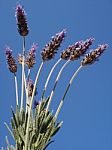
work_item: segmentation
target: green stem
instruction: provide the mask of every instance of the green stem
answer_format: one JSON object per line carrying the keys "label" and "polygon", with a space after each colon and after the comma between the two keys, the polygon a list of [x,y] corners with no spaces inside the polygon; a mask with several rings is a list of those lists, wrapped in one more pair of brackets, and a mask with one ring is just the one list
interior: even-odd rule
{"label": "green stem", "polygon": [[50,96],[46,109],[46,115],[48,111],[52,100],[52,98],[54,94],[58,81],[62,73],[62,72],[67,65],[70,61],[69,59],[68,62],[67,60],[65,64],[64,62],[64,64],[60,70],[55,81],[55,83],[50,95]]}
{"label": "green stem", "polygon": [[26,130],[26,137],[25,146],[25,150],[27,150],[28,146],[29,132],[30,119],[32,107],[34,95],[35,93],[37,83],[42,69],[44,62],[42,62],[37,73],[35,81],[33,90],[32,95],[30,102],[30,104],[28,114],[28,118]]}
{"label": "green stem", "polygon": [[78,74],[81,69],[83,66],[81,65],[75,72],[71,78],[67,86],[64,94],[61,100],[57,110],[55,114],[55,119],[57,119],[59,113],[63,104],[68,91],[73,81]]}
{"label": "green stem", "polygon": [[54,65],[51,70],[49,74],[45,83],[42,95],[42,99],[43,99],[48,85],[50,78],[53,72],[56,67],[60,62],[62,59],[60,58]]}
{"label": "green stem", "polygon": [[22,77],[21,90],[21,103],[20,110],[22,110],[23,106],[24,92],[24,75],[25,73],[24,68],[25,64],[24,66],[25,56],[25,37],[23,37],[23,55],[22,68]]}
{"label": "green stem", "polygon": [[15,72],[14,76],[15,82],[15,86],[16,98],[16,104],[18,107],[18,90],[17,77]]}

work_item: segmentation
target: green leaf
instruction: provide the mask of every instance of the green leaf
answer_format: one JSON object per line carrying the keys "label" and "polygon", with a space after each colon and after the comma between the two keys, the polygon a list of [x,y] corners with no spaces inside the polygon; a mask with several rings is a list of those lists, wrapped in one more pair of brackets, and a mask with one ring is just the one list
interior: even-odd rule
{"label": "green leaf", "polygon": [[16,111],[15,115],[18,126],[20,125],[20,113],[18,109],[18,106],[16,104]]}
{"label": "green leaf", "polygon": [[25,116],[25,128],[24,126],[25,130],[26,131],[28,118],[28,111]]}
{"label": "green leaf", "polygon": [[41,129],[41,131],[39,132],[45,133],[47,129],[53,118],[52,113],[53,112],[49,113],[46,119],[44,119]]}
{"label": "green leaf", "polygon": [[7,135],[6,137],[6,141],[8,148],[10,148],[10,144],[9,143]]}
{"label": "green leaf", "polygon": [[47,150],[46,149],[50,144],[54,142],[55,141],[49,141],[48,143],[43,150]]}
{"label": "green leaf", "polygon": [[15,129],[16,128],[13,118],[11,118],[11,123],[12,129]]}
{"label": "green leaf", "polygon": [[15,128],[18,128],[18,124],[16,118],[16,117],[12,109],[11,107],[11,109],[12,113],[15,126],[17,127]]}
{"label": "green leaf", "polygon": [[20,137],[19,138],[19,134],[17,130],[18,129],[14,129],[12,130],[13,132],[13,136],[14,134],[15,141],[19,141]]}
{"label": "green leaf", "polygon": [[25,133],[25,132],[22,126],[18,128],[18,130],[19,136],[24,143],[25,143],[25,135],[24,137]]}
{"label": "green leaf", "polygon": [[56,127],[54,128],[52,132],[51,137],[55,135],[59,130],[61,127],[63,123],[63,121],[59,122],[61,123],[57,123]]}
{"label": "green leaf", "polygon": [[44,110],[45,110],[46,107],[48,103],[50,96],[48,96],[47,99],[41,101],[41,105],[40,112]]}
{"label": "green leaf", "polygon": [[20,125],[23,125],[25,122],[25,112],[23,108],[20,113]]}
{"label": "green leaf", "polygon": [[47,145],[51,138],[52,131],[54,127],[54,119],[53,119],[49,127],[46,132],[43,140],[41,149],[44,149],[46,145]]}
{"label": "green leaf", "polygon": [[40,149],[41,150],[41,148],[40,147],[43,141],[44,134],[39,134],[39,135],[34,145],[35,148],[38,148],[38,150]]}
{"label": "green leaf", "polygon": [[39,132],[44,119],[45,113],[43,110],[38,118],[36,118],[36,121],[38,126],[37,127],[37,128]]}
{"label": "green leaf", "polygon": [[14,138],[13,134],[7,123],[6,122],[4,123],[6,127],[10,133],[14,140]]}

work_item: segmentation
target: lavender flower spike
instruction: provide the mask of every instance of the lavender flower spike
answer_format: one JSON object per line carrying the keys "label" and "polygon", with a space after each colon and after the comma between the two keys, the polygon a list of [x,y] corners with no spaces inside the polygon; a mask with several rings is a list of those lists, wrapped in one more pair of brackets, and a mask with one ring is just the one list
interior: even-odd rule
{"label": "lavender flower spike", "polygon": [[[26,87],[28,90],[28,97],[31,97],[33,92],[34,86],[34,84],[32,80],[30,78],[27,82],[27,86]],[[37,92],[35,89],[35,94],[34,94],[36,97]]]}
{"label": "lavender flower spike", "polygon": [[51,59],[54,58],[54,57],[57,52],[57,51],[65,37],[65,33],[66,33],[64,29],[63,31],[62,31],[58,33],[54,36],[52,37],[51,41],[47,44],[46,44],[41,53],[41,54],[43,61],[46,61]]}
{"label": "lavender flower spike", "polygon": [[29,52],[26,57],[25,59],[25,63],[28,67],[29,69],[33,67],[36,62],[35,58],[36,60],[36,49],[38,45],[37,44],[33,44],[30,50],[29,51]]}
{"label": "lavender flower spike", "polygon": [[81,61],[81,65],[84,66],[89,65],[94,63],[94,62],[99,60],[99,58],[104,51],[108,48],[108,45],[106,44],[101,44],[103,45],[99,45],[98,49],[97,47],[94,51],[92,51],[84,57],[85,58]]}
{"label": "lavender flower spike", "polygon": [[18,28],[18,31],[21,36],[26,36],[29,32],[27,24],[26,15],[25,11],[21,5],[19,4],[17,4],[16,9],[16,10],[15,14]]}
{"label": "lavender flower spike", "polygon": [[17,65],[15,59],[12,54],[12,50],[8,47],[6,47],[6,52],[5,50],[6,58],[7,62],[9,70],[11,71],[9,72],[16,73],[17,71]]}
{"label": "lavender flower spike", "polygon": [[74,44],[72,45],[69,45],[67,49],[64,50],[61,54],[61,58],[65,60],[66,60],[70,59],[71,53],[72,52],[75,50],[77,50],[75,49],[81,47],[81,46],[83,42],[84,41],[79,41]]}
{"label": "lavender flower spike", "polygon": [[75,48],[71,51],[70,60],[72,60],[73,61],[78,59],[86,53],[87,49],[89,49],[89,48],[92,44],[94,40],[94,38],[90,38],[86,40],[79,44],[79,47]]}

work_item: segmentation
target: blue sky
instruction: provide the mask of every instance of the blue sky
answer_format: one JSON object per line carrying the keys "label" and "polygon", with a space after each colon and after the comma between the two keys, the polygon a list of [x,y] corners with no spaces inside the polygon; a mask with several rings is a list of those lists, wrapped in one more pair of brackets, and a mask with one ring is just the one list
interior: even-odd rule
{"label": "blue sky", "polygon": [[[40,56],[40,52],[43,46],[50,40],[51,36],[65,28],[67,29],[67,34],[62,46],[60,48],[60,52],[70,44],[72,44],[78,40],[85,39],[90,37],[94,37],[95,41],[92,48],[97,48],[95,47],[99,44],[105,43],[109,44],[109,48],[101,58],[99,62],[96,63],[81,70],[81,71],[72,85],[67,96],[63,107],[61,112],[59,116],[59,120],[63,120],[64,123],[60,131],[54,138],[55,142],[49,146],[48,150],[57,150],[61,149],[68,150],[112,150],[112,93],[111,89],[112,85],[112,73],[111,69],[112,65],[112,41],[112,36],[111,32],[112,24],[112,1],[110,0],[49,0],[46,1],[42,0],[35,0],[31,1],[19,0],[20,4],[23,5],[26,11],[30,30],[29,34],[26,40],[27,44],[26,49],[30,48],[33,42],[37,42],[39,46],[37,53],[37,63],[32,71],[32,77],[34,77],[37,70],[41,61]],[[14,17],[16,2],[18,1],[12,0],[10,1],[2,0],[0,2],[0,19],[1,17],[0,32],[1,37],[0,40],[0,84],[1,82],[0,98],[0,146],[6,146],[5,141],[5,136],[8,135],[9,139],[11,139],[9,135],[7,130],[4,125],[4,122],[10,123],[11,112],[10,109],[11,105],[15,108],[15,99],[14,82],[13,75],[9,72],[7,68],[5,59],[4,50],[5,45],[9,45],[14,51],[15,56],[21,52],[22,46],[22,40],[17,31],[15,17]],[[63,73],[61,77],[55,93],[51,109],[56,109],[63,92],[70,78],[79,65],[80,61],[75,62],[71,62],[71,64],[67,66]],[[41,75],[38,87],[38,93],[40,93],[43,88],[43,84],[51,67],[59,57],[59,53],[54,60],[50,62],[46,63]],[[59,69],[64,62],[61,63],[56,69],[50,82],[48,89],[47,94],[49,94],[52,87],[57,73]],[[20,67],[18,70],[18,80],[20,84]]]}

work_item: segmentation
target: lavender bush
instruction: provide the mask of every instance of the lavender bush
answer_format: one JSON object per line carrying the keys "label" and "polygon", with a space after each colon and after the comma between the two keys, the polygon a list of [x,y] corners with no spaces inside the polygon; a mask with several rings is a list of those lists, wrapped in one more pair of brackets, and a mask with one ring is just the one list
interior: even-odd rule
{"label": "lavender bush", "polygon": [[[6,150],[46,150],[49,144],[53,142],[53,136],[58,132],[61,127],[63,122],[58,122],[58,116],[63,104],[67,93],[73,81],[81,69],[94,63],[99,60],[99,58],[107,48],[107,44],[103,44],[98,46],[95,50],[90,50],[88,53],[88,50],[93,43],[94,39],[95,38],[91,38],[84,40],[79,41],[73,44],[68,46],[65,50],[62,51],[58,60],[51,69],[45,82],[40,101],[34,101],[37,94],[37,90],[36,87],[43,67],[46,62],[54,58],[66,36],[66,31],[65,29],[53,36],[50,41],[44,47],[41,52],[41,63],[36,75],[34,82],[31,78],[31,72],[36,62],[36,50],[38,47],[38,45],[33,43],[29,51],[26,51],[26,36],[28,36],[29,32],[25,11],[21,5],[17,3],[15,17],[16,15],[17,28],[20,35],[23,40],[23,49],[22,53],[18,55],[17,60],[13,57],[13,52],[10,47],[6,46],[5,52],[7,64],[9,71],[14,75],[15,83],[16,102],[16,106],[15,111],[11,108],[12,113],[11,124],[11,128],[5,123],[6,126],[13,138],[15,143],[14,145],[9,144],[8,138],[6,138],[7,146]],[[72,61],[75,61],[82,58],[78,69],[74,73],[70,79],[68,84],[65,88],[65,91],[57,109],[55,113],[50,110],[50,106],[53,99],[53,96],[60,77],[63,71],[68,64]],[[65,61],[64,65],[60,69],[56,78],[53,89],[52,89],[50,94],[46,97],[45,95],[47,88],[49,82],[52,74],[56,67],[63,60]],[[21,65],[22,69],[21,81],[21,95],[18,95],[17,71],[18,68],[17,61]],[[27,68],[27,76],[25,71]],[[1,149],[4,150],[4,148]],[[25,106],[24,104],[25,101]]]}

